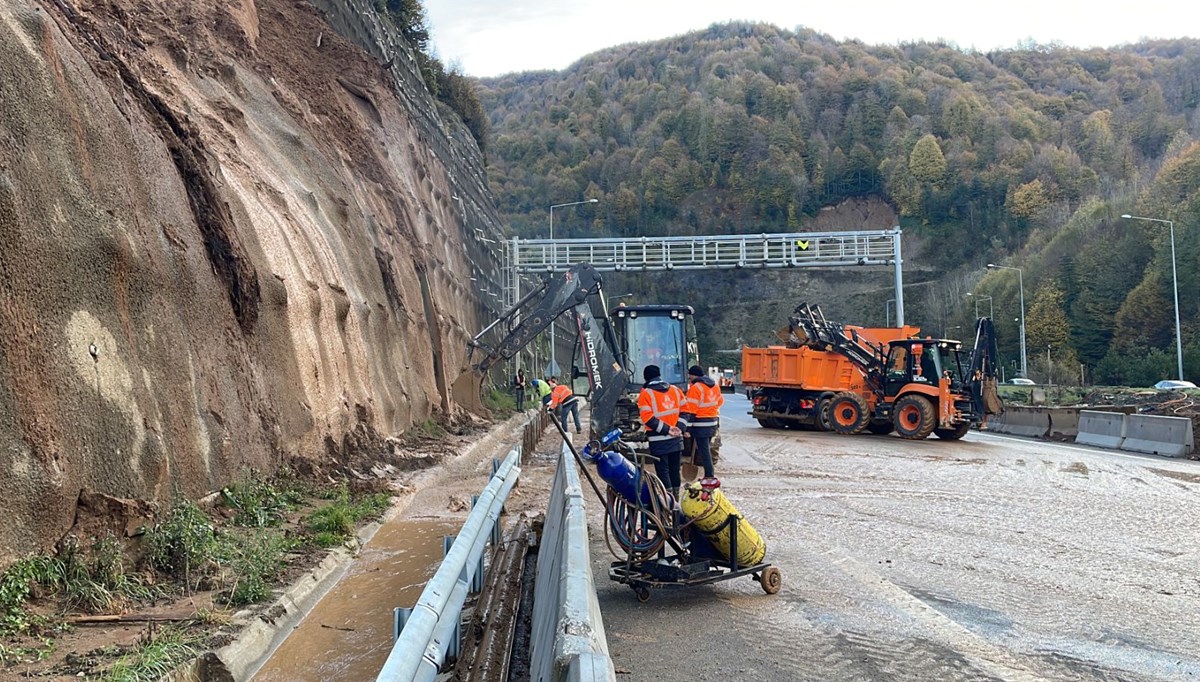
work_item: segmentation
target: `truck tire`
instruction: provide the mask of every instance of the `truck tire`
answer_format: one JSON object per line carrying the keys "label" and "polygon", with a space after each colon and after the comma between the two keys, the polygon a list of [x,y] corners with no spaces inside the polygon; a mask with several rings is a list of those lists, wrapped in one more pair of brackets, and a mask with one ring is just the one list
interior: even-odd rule
{"label": "truck tire", "polygon": [[823,432],[827,432],[833,430],[830,418],[829,408],[831,397],[823,397],[818,400],[815,408],[816,414],[816,418],[814,422],[814,429]]}
{"label": "truck tire", "polygon": [[836,393],[828,402],[829,422],[832,430],[838,433],[849,435],[861,433],[868,425],[870,418],[869,407],[866,400],[859,394],[848,391]]}
{"label": "truck tire", "polygon": [[894,424],[889,421],[871,421],[867,426],[867,431],[875,435],[890,435],[894,430]]}
{"label": "truck tire", "polygon": [[894,406],[894,419],[895,431],[900,437],[913,440],[921,440],[927,438],[933,431],[937,424],[936,413],[932,402],[920,394],[907,394],[897,400]]}
{"label": "truck tire", "polygon": [[781,424],[777,419],[768,417],[756,419],[762,428],[777,429],[781,428]]}
{"label": "truck tire", "polygon": [[963,438],[970,429],[971,425],[970,422],[965,422],[949,429],[935,428],[933,433],[940,439],[953,441]]}

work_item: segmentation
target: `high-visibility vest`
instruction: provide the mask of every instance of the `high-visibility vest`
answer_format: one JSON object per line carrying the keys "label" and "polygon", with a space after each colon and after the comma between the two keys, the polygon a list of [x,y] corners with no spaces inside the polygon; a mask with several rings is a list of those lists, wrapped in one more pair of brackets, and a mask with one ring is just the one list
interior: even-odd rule
{"label": "high-visibility vest", "polygon": [[575,397],[572,390],[564,384],[558,384],[552,388],[551,394],[550,407],[555,408],[574,401]]}
{"label": "high-visibility vest", "polygon": [[[643,388],[638,397],[639,414],[641,422],[648,425],[651,418],[656,418],[661,422],[669,427],[676,426],[685,397],[680,389],[672,385],[665,391],[658,391],[648,388]],[[652,442],[672,439],[670,435],[649,431],[648,440]]]}
{"label": "high-visibility vest", "polygon": [[688,426],[717,426],[719,422],[719,410],[725,401],[718,385],[710,386],[703,381],[697,381],[692,383],[688,391],[684,411],[695,416],[689,421]]}
{"label": "high-visibility vest", "polygon": [[533,379],[532,384],[537,396],[540,398],[550,394],[551,390],[550,386],[544,381],[537,379]]}

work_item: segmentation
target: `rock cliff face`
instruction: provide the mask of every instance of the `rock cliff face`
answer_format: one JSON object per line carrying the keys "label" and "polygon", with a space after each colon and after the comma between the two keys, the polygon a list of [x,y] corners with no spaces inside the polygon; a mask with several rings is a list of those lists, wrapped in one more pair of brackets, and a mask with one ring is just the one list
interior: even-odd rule
{"label": "rock cliff face", "polygon": [[1,564],[23,553],[48,547],[71,528],[81,491],[161,501],[201,495],[232,480],[245,468],[271,471],[287,458],[350,459],[420,421],[455,408],[449,388],[483,312],[499,303],[470,280],[495,278],[499,264],[485,239],[499,240],[474,143],[442,123],[403,51],[382,62],[331,17],[304,0],[6,0],[0,7],[0,456]]}

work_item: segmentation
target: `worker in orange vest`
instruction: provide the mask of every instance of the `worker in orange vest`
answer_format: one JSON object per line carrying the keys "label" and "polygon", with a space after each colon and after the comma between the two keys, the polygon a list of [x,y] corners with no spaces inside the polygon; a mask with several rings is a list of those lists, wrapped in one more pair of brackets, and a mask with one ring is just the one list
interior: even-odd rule
{"label": "worker in orange vest", "polygon": [[705,479],[716,479],[711,454],[711,442],[719,428],[719,410],[725,401],[719,387],[711,377],[707,376],[702,367],[695,365],[688,370],[690,384],[679,420],[680,428],[684,431],[685,437],[692,438],[699,463],[703,467]]}
{"label": "worker in orange vest", "polygon": [[568,416],[572,414],[577,434],[582,432],[578,408],[578,397],[574,395],[570,387],[564,384],[559,384],[556,377],[550,377],[547,383],[551,386],[550,400],[547,406],[548,410],[557,412],[563,431],[568,431]]}
{"label": "worker in orange vest", "polygon": [[681,457],[683,449],[682,432],[677,424],[685,397],[680,388],[662,381],[660,368],[656,365],[647,365],[643,371],[644,385],[638,397],[639,416],[647,431],[650,454],[656,458],[655,466],[656,474],[677,501],[681,484]]}

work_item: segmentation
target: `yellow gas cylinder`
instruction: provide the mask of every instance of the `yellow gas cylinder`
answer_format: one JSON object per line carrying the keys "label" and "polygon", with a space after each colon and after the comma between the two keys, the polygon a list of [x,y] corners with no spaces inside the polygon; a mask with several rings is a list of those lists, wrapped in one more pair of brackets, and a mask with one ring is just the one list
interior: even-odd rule
{"label": "yellow gas cylinder", "polygon": [[[706,488],[699,482],[690,482],[684,488],[680,505],[683,515],[706,536],[709,541],[727,560],[731,560],[731,524],[717,531],[730,515],[742,516],[723,494],[719,488]],[[766,545],[764,540],[744,517],[737,521],[738,539],[738,566],[758,565],[765,557]]]}

